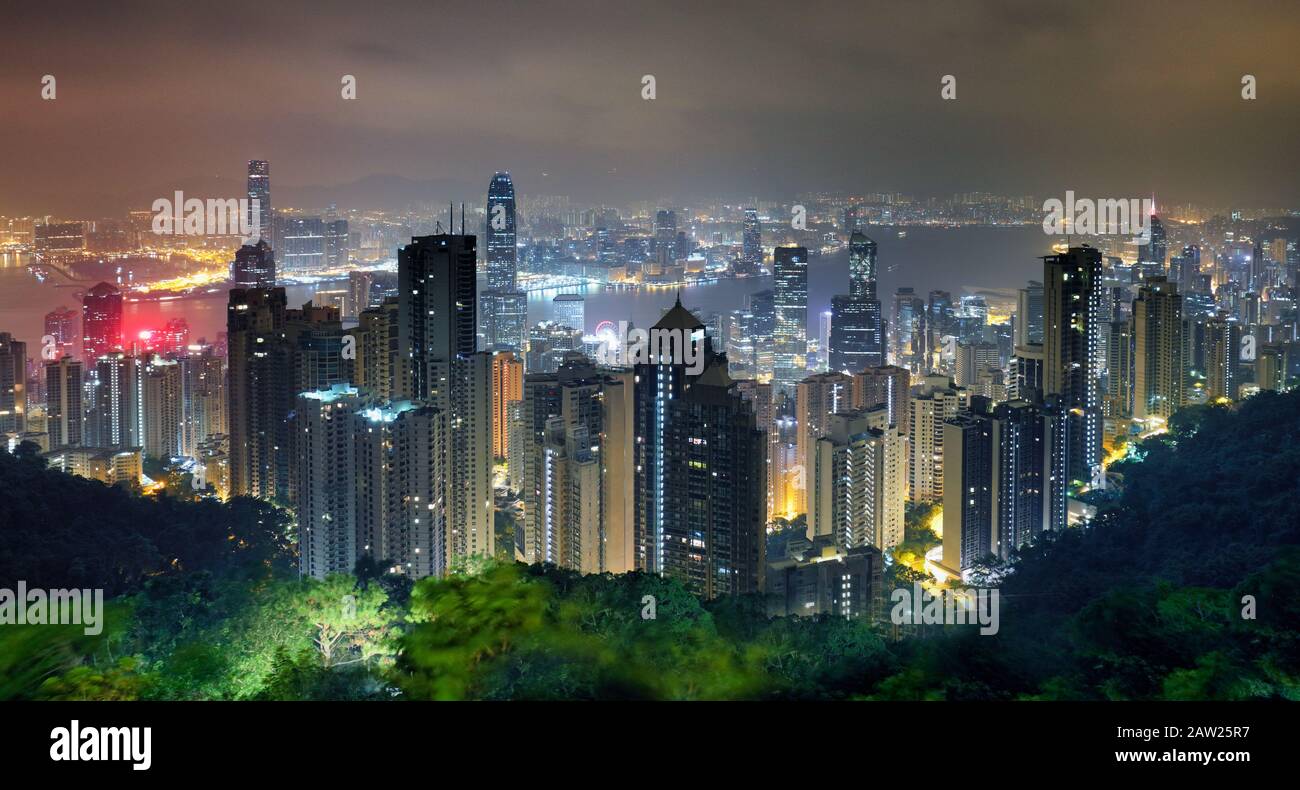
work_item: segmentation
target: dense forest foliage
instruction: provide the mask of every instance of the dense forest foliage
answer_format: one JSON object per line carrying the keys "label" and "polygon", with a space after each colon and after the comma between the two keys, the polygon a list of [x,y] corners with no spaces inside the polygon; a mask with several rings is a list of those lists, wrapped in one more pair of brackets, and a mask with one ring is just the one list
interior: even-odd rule
{"label": "dense forest foliage", "polygon": [[[1123,488],[1088,527],[1048,536],[1027,548],[1002,576],[1000,631],[987,637],[970,627],[923,627],[900,638],[891,627],[837,618],[769,618],[756,596],[702,603],[675,582],[644,574],[584,576],[551,567],[492,562],[414,584],[364,563],[353,574],[320,581],[297,579],[288,514],[251,499],[222,503],[143,497],[50,470],[27,448],[0,456],[0,587],[102,587],[111,598],[104,633],[87,637],[79,626],[0,625],[0,698],[55,699],[1239,699],[1300,697],[1300,393],[1263,393],[1236,407],[1187,408],[1120,469]],[[908,530],[913,554],[933,543],[923,528]],[[898,562],[886,578],[905,583],[911,571]]]}

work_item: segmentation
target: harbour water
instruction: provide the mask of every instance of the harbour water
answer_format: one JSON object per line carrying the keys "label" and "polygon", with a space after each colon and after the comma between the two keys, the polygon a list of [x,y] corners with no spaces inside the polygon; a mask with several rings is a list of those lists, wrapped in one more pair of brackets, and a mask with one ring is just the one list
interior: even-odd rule
{"label": "harbour water", "polygon": [[[906,228],[906,238],[899,238],[895,228],[874,228],[867,232],[879,243],[878,270],[879,293],[888,315],[891,297],[898,287],[912,287],[923,299],[931,289],[947,290],[956,298],[964,294],[989,292],[992,301],[1032,279],[1041,279],[1042,265],[1039,256],[1049,254],[1054,237],[1045,235],[1038,225],[1010,227]],[[72,283],[56,275],[41,283],[15,254],[0,255],[0,329],[36,346],[43,332],[43,315],[61,306],[81,309],[75,295],[94,283]],[[192,339],[213,338],[226,327],[225,293],[160,301],[127,302],[124,329],[128,337],[141,330],[161,327],[171,318],[184,317],[190,326]],[[672,304],[677,295],[674,289],[633,289],[588,286],[562,290],[585,294],[586,331],[591,333],[599,322],[627,320],[642,328],[652,325]],[[684,305],[702,315],[743,307],[749,294],[771,287],[771,277],[722,280],[688,287],[680,294]],[[819,312],[828,309],[833,294],[847,292],[847,252],[814,257],[809,266],[809,337],[816,337]],[[529,323],[554,318],[553,299],[559,291],[534,291],[529,294]],[[339,283],[288,287],[289,305],[296,306],[311,300],[317,288],[338,289]]]}

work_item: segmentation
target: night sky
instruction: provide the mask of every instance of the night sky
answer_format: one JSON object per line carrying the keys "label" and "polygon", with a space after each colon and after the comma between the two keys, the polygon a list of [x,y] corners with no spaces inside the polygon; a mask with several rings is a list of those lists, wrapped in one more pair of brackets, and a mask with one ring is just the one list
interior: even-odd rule
{"label": "night sky", "polygon": [[[1119,196],[1156,194],[1161,201],[1271,207],[1300,203],[1300,2],[736,2],[262,2],[250,3],[12,3],[4,12],[0,59],[0,213],[118,212],[215,175],[241,185],[246,159],[269,158],[279,197],[322,193],[292,188],[335,187],[341,206],[365,193],[352,182],[387,174],[432,184],[413,189],[432,198],[480,199],[493,170],[511,170],[521,194],[562,194],[594,202],[752,196],[778,200],[813,191],[900,191],[939,195],[976,190],[1009,194]],[[947,73],[957,77],[957,101],[940,100],[940,79]],[[358,100],[341,100],[340,77],[357,76]],[[1258,78],[1258,100],[1241,100],[1243,74]],[[41,77],[57,77],[57,100],[41,101]],[[656,76],[657,99],[641,99],[641,77]]]}

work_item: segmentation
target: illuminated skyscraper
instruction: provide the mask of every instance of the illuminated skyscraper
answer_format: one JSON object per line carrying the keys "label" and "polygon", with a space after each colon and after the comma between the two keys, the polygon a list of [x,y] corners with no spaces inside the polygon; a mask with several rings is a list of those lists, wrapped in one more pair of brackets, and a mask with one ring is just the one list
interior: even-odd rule
{"label": "illuminated skyscraper", "polygon": [[877,243],[862,233],[854,230],[849,240],[849,295],[856,298],[869,299],[876,299],[877,253]]}
{"label": "illuminated skyscraper", "polygon": [[149,362],[144,372],[142,399],[143,408],[144,448],[146,455],[167,460],[182,453],[183,419],[183,383],[181,366],[174,360],[165,360],[156,356]]}
{"label": "illuminated skyscraper", "polygon": [[813,538],[828,537],[842,549],[871,545],[882,550],[895,546],[903,540],[905,499],[907,491],[905,439],[885,424],[887,417],[885,409],[877,409],[829,415],[824,435],[815,442],[807,472],[809,483],[808,512],[809,533]]}
{"label": "illuminated skyscraper", "polygon": [[1100,374],[1105,357],[1101,342],[1100,313],[1102,285],[1102,257],[1100,251],[1085,245],[1071,248],[1067,253],[1044,257],[1044,344],[1045,348],[1044,387],[1046,396],[1057,396],[1067,418],[1069,457],[1067,472],[1072,480],[1096,486],[1105,485],[1102,473]]}
{"label": "illuminated skyscraper", "polygon": [[398,252],[398,356],[402,366],[400,390],[412,401],[426,403],[445,413],[447,424],[444,467],[448,470],[444,504],[447,523],[447,563],[455,563],[472,556],[490,556],[495,552],[494,540],[492,472],[493,446],[493,385],[491,353],[476,353],[476,240],[470,235],[441,234],[416,237]]}
{"label": "illuminated skyscraper", "polygon": [[806,377],[797,385],[795,418],[797,422],[796,446],[798,462],[803,468],[803,482],[799,487],[798,499],[795,504],[796,512],[806,513],[810,494],[808,487],[811,483],[812,457],[816,441],[823,435],[830,415],[852,410],[853,379],[844,373],[829,372]]}
{"label": "illuminated skyscraper", "polygon": [[67,356],[59,360],[46,363],[46,429],[51,450],[83,445],[84,414],[83,409],[83,367],[81,362]]}
{"label": "illuminated skyscraper", "polygon": [[244,288],[270,288],[275,286],[276,270],[273,252],[265,240],[258,240],[255,245],[243,245],[236,253],[233,265],[231,280],[233,287]]}
{"label": "illuminated skyscraper", "polygon": [[1027,287],[1019,290],[1015,320],[1015,346],[1039,345],[1043,343],[1044,297],[1043,283],[1036,281],[1030,281]]}
{"label": "illuminated skyscraper", "polygon": [[742,252],[740,273],[752,276],[762,272],[763,254],[761,239],[761,227],[757,210],[752,208],[746,208],[744,212],[742,235]]}
{"label": "illuminated skyscraper", "polygon": [[[271,240],[273,225],[273,216],[270,191],[270,171],[269,162],[262,160],[252,160],[248,161],[247,189],[250,216],[248,221],[254,232],[250,234],[258,239]],[[253,204],[254,199],[258,201],[255,215]]]}
{"label": "illuminated skyscraper", "polygon": [[573,293],[557,294],[553,300],[553,304],[555,315],[555,320],[559,323],[585,333],[585,299],[582,294]]}
{"label": "illuminated skyscraper", "polygon": [[347,219],[333,218],[327,218],[324,224],[325,262],[328,267],[334,269],[346,266],[350,262],[349,247],[349,224]]}
{"label": "illuminated skyscraper", "polygon": [[274,252],[284,272],[304,274],[318,274],[325,268],[327,261],[325,224],[320,217],[301,217],[280,215],[276,220],[277,225],[276,242],[279,246]]}
{"label": "illuminated skyscraper", "polygon": [[1235,400],[1238,396],[1238,389],[1241,379],[1239,361],[1242,337],[1242,325],[1235,319],[1222,313],[1205,323],[1204,353],[1206,372],[1206,395],[1211,400],[1222,399]]}
{"label": "illuminated skyscraper", "polygon": [[871,367],[883,366],[886,362],[881,304],[878,299],[841,294],[832,297],[832,313],[830,334],[829,365],[831,370],[852,373]]}
{"label": "illuminated skyscraper", "polygon": [[1150,219],[1150,227],[1148,243],[1138,246],[1138,267],[1143,279],[1164,275],[1167,258],[1167,247],[1166,232],[1160,219],[1153,213]]}
{"label": "illuminated skyscraper", "polygon": [[1133,304],[1134,378],[1133,416],[1137,418],[1154,417],[1169,418],[1183,403],[1183,391],[1186,368],[1184,359],[1182,301],[1177,286],[1163,277],[1152,277],[1145,282]]}
{"label": "illuminated skyscraper", "polygon": [[773,382],[775,386],[790,393],[806,373],[808,296],[808,251],[802,247],[778,247],[775,252],[774,275],[774,307],[775,319],[773,332],[774,362]]}
{"label": "illuminated skyscraper", "polygon": [[910,394],[911,374],[908,369],[897,366],[881,366],[862,370],[852,375],[852,409],[857,410],[867,410],[882,406],[886,408],[887,426],[906,436],[910,435]]}
{"label": "illuminated skyscraper", "polygon": [[486,246],[488,291],[514,291],[516,287],[517,268],[516,207],[515,190],[509,172],[496,172],[493,177],[488,188],[486,208],[486,228],[485,232]]}
{"label": "illuminated skyscraper", "polygon": [[942,501],[944,494],[944,457],[943,434],[945,421],[955,417],[969,401],[968,392],[953,385],[951,379],[944,376],[932,375],[927,377],[910,399],[911,412],[909,422],[909,498],[915,502],[929,502]]}
{"label": "illuminated skyscraper", "polygon": [[0,331],[0,434],[20,434],[26,431],[27,398],[26,393],[26,344],[13,338],[10,333]]}
{"label": "illuminated skyscraper", "polygon": [[686,364],[661,359],[635,366],[635,424],[636,438],[635,507],[638,568],[680,580],[695,593],[706,598],[761,591],[766,500],[766,438],[757,426],[754,412],[725,373],[725,357],[714,354],[702,323],[678,302],[652,329],[679,331],[701,347],[705,362],[704,371],[692,376]]}
{"label": "illuminated skyscraper", "polygon": [[494,354],[492,363],[493,377],[493,454],[494,458],[509,458],[509,414],[511,404],[523,400],[524,367],[522,360],[512,352],[507,351]]}
{"label": "illuminated skyscraper", "polygon": [[894,297],[893,314],[893,322],[890,331],[892,358],[893,364],[910,368],[918,366],[923,346],[925,304],[909,286],[898,289]]}
{"label": "illuminated skyscraper", "polygon": [[1064,509],[1065,489],[1052,481],[1055,417],[1036,404],[1014,400],[984,412],[982,403],[944,423],[943,565],[951,571],[966,570],[990,555],[1006,560],[1046,529],[1057,528],[1054,513]]}
{"label": "illuminated skyscraper", "polygon": [[86,360],[91,361],[103,354],[123,350],[123,306],[122,295],[118,288],[106,282],[102,282],[89,290],[83,298],[83,353]]}
{"label": "illuminated skyscraper", "polygon": [[143,390],[144,367],[139,359],[119,352],[101,356],[94,363],[93,393],[87,415],[87,443],[100,448],[142,448],[145,442]]}
{"label": "illuminated skyscraper", "polygon": [[62,306],[57,309],[46,314],[44,318],[44,334],[53,338],[55,342],[54,359],[67,355],[78,356],[81,342],[81,333],[78,325],[79,314],[75,311]]}

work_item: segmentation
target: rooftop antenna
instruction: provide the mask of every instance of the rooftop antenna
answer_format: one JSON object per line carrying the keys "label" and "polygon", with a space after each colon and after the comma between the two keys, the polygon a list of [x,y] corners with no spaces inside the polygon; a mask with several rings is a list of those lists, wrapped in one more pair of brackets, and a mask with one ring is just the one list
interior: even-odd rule
{"label": "rooftop antenna", "polygon": [[462,200],[461,209],[461,236],[465,235],[465,205]]}
{"label": "rooftop antenna", "polygon": [[454,205],[454,201],[449,201],[449,217],[448,234],[454,233],[455,227]]}

